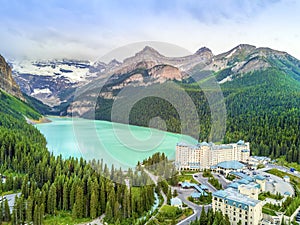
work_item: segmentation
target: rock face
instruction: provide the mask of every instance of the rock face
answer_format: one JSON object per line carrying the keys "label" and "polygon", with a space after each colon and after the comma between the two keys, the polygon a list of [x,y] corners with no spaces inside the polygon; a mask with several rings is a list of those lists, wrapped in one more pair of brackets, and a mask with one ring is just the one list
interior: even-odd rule
{"label": "rock face", "polygon": [[7,63],[4,58],[0,54],[0,88],[6,92],[24,101],[25,101],[25,99],[20,90],[20,88],[15,81],[12,76],[12,72],[11,68]]}
{"label": "rock face", "polygon": [[[21,64],[13,63],[13,75],[23,92],[42,101],[50,106],[55,107],[69,114],[75,110],[76,106],[80,106],[88,111],[88,107],[94,107],[94,100],[96,95],[108,99],[114,100],[118,92],[128,86],[139,87],[145,87],[155,84],[161,84],[169,80],[183,81],[189,79],[189,74],[197,71],[200,77],[209,74],[214,74],[217,80],[220,84],[232,81],[246,73],[258,70],[263,70],[269,67],[279,67],[284,70],[291,71],[291,64],[300,67],[300,61],[286,53],[266,48],[257,48],[254,46],[246,44],[241,44],[226,52],[215,56],[210,49],[203,47],[198,50],[193,54],[181,57],[166,57],[148,45],[131,57],[127,58],[122,62],[113,59],[110,63],[106,63],[98,61],[92,63],[88,61],[72,60],[58,60],[34,62],[29,62]],[[87,98],[77,100],[73,98],[78,92],[88,90]],[[99,95],[98,87],[104,87]],[[294,77],[299,77],[296,73]],[[15,85],[10,86],[17,88]],[[81,103],[85,104],[84,108]],[[7,71],[4,67],[3,71]]]}

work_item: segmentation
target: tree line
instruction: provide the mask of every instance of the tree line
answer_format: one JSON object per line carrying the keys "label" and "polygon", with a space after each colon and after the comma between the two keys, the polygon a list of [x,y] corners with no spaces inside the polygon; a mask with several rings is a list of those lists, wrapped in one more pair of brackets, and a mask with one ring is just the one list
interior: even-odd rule
{"label": "tree line", "polygon": [[[251,144],[252,154],[262,155],[277,158],[284,155],[288,162],[296,162],[300,163],[300,133],[300,83],[296,80],[286,71],[281,70],[277,68],[266,68],[268,69],[236,75],[233,81],[227,82],[221,85],[225,101],[227,114],[226,131],[223,141],[225,143],[235,142],[241,139],[249,141]],[[162,98],[150,96],[142,99],[135,104],[130,111],[129,120],[130,124],[148,127],[152,118],[159,117],[165,122],[167,131],[179,133],[188,128],[185,134],[190,135],[194,135],[196,130],[200,130],[199,135],[193,137],[200,141],[213,141],[213,137],[210,136],[211,122],[211,114],[209,105],[204,91],[200,89],[198,84],[189,80],[190,81],[174,82],[190,96],[196,108],[200,120],[200,124],[195,124],[195,120],[191,117],[192,113],[186,113],[186,119],[180,118],[177,105],[167,101],[168,98],[173,99],[180,103],[184,102],[184,96],[179,91],[174,93],[169,90],[175,87],[163,86],[156,94],[168,97]],[[110,116],[113,100],[99,97],[97,103],[96,111],[97,119],[111,120]],[[188,112],[192,109],[187,106],[181,110]],[[117,96],[120,90],[114,90],[112,95]],[[207,89],[213,96],[214,90]],[[163,124],[157,124],[157,128],[163,127]],[[112,84],[105,89],[110,90]],[[118,122],[126,122],[119,118]],[[202,86],[205,86],[205,80],[200,82],[204,82]],[[135,86],[137,94],[139,89]],[[152,84],[153,87],[159,84]],[[216,136],[221,135],[216,132]],[[126,104],[126,98],[123,103]],[[120,112],[121,115],[126,112]],[[146,91],[147,87],[143,87]]]}
{"label": "tree line", "polygon": [[[55,215],[60,211],[68,211],[72,213],[73,218],[95,218],[105,213],[105,220],[110,224],[114,224],[117,220],[122,224],[131,224],[151,208],[154,202],[154,186],[151,182],[150,178],[142,171],[132,171],[130,168],[126,173],[120,169],[114,168],[113,164],[110,169],[102,160],[88,162],[81,158],[72,158],[64,159],[60,156],[55,157],[54,155],[50,154],[46,147],[46,140],[36,128],[26,123],[25,119],[16,118],[0,111],[0,173],[6,175],[6,183],[0,182],[0,192],[14,191],[12,192],[20,191],[21,195],[16,199],[12,214],[8,213],[6,200],[2,204],[3,213],[0,217],[0,221],[10,221],[14,224],[23,224],[31,222],[34,224],[42,224],[45,215]],[[131,186],[125,186],[125,179],[129,180]],[[143,184],[149,184],[139,187],[135,187]]]}

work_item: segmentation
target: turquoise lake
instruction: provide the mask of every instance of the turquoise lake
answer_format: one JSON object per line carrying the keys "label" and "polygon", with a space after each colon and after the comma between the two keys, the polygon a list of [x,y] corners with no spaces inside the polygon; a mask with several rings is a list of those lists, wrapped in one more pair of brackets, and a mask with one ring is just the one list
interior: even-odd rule
{"label": "turquoise lake", "polygon": [[103,161],[109,165],[113,164],[117,167],[121,167],[125,169],[130,167],[134,168],[137,163],[157,152],[164,152],[169,159],[175,159],[175,147],[178,142],[184,142],[194,144],[198,142],[194,139],[184,135],[171,133],[150,128],[114,123],[105,121],[78,119],[80,118],[49,117],[52,123],[37,124],[36,126],[46,138],[49,151],[56,155],[61,154],[64,158],[73,157],[82,157],[88,160],[96,159],[97,160],[103,159]]}

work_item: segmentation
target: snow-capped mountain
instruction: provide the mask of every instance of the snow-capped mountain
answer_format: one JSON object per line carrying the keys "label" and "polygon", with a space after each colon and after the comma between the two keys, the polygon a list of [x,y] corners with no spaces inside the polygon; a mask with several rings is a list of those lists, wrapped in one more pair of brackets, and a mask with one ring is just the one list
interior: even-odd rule
{"label": "snow-capped mountain", "polygon": [[89,61],[77,60],[65,60],[30,61],[28,60],[10,62],[13,69],[13,75],[16,81],[20,86],[22,91],[28,95],[36,98],[51,106],[55,106],[69,100],[72,96],[72,92],[79,86],[89,81],[92,77],[96,76],[96,71],[101,70],[101,65],[105,70],[105,64],[94,64]]}

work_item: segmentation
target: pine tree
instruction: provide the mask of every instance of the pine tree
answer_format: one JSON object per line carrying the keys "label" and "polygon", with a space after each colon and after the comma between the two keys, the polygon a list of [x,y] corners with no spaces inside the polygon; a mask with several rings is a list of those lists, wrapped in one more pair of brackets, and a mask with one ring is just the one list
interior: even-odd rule
{"label": "pine tree", "polygon": [[170,187],[168,190],[167,197],[167,204],[169,204],[170,206],[171,202],[172,194]]}
{"label": "pine tree", "polygon": [[92,219],[96,218],[97,215],[98,201],[96,197],[95,191],[93,190],[91,195],[90,204],[90,216]]}
{"label": "pine tree", "polygon": [[9,200],[5,199],[4,206],[4,221],[5,221],[9,222],[11,219],[10,209],[9,206],[8,201]]}
{"label": "pine tree", "polygon": [[40,224],[43,224],[44,215],[45,211],[45,207],[43,203],[42,203],[39,208],[39,220]]}
{"label": "pine tree", "polygon": [[116,200],[114,204],[113,214],[114,218],[115,219],[119,218],[119,209],[120,211],[119,206],[120,206],[118,201]]}
{"label": "pine tree", "polygon": [[2,200],[0,204],[0,224],[2,224],[3,220],[3,207],[4,209],[3,204],[3,195],[1,199],[2,199]]}
{"label": "pine tree", "polygon": [[176,197],[178,194],[176,189],[174,189],[173,193],[173,197]]}
{"label": "pine tree", "polygon": [[47,210],[49,214],[53,215],[55,211],[56,207],[56,187],[54,183],[53,183],[50,188],[48,196],[47,206]]}
{"label": "pine tree", "polygon": [[26,220],[27,222],[31,222],[33,219],[32,215],[33,213],[33,200],[30,195],[29,198],[27,200],[26,216]]}
{"label": "pine tree", "polygon": [[111,220],[113,217],[113,212],[112,208],[111,203],[109,200],[106,205],[105,212],[105,214],[108,220]]}
{"label": "pine tree", "polygon": [[34,209],[33,220],[33,224],[35,225],[39,225],[40,224],[39,221],[39,212],[38,205],[35,205]]}
{"label": "pine tree", "polygon": [[102,215],[103,212],[104,214],[104,212],[106,208],[106,201],[105,192],[106,194],[105,190],[104,181],[101,182],[100,191],[100,207],[98,207],[102,210],[100,211]]}
{"label": "pine tree", "polygon": [[69,194],[68,186],[67,182],[65,182],[63,188],[63,210],[68,210],[69,208],[69,202],[68,204]]}
{"label": "pine tree", "polygon": [[74,204],[75,210],[74,208],[75,212],[74,212],[75,214],[75,218],[82,218],[84,214],[84,202],[83,189],[81,185],[77,187],[76,195],[75,206]]}
{"label": "pine tree", "polygon": [[202,209],[200,217],[200,224],[204,224],[203,225],[207,224],[207,220],[208,221],[206,213],[204,207],[202,207]]}

